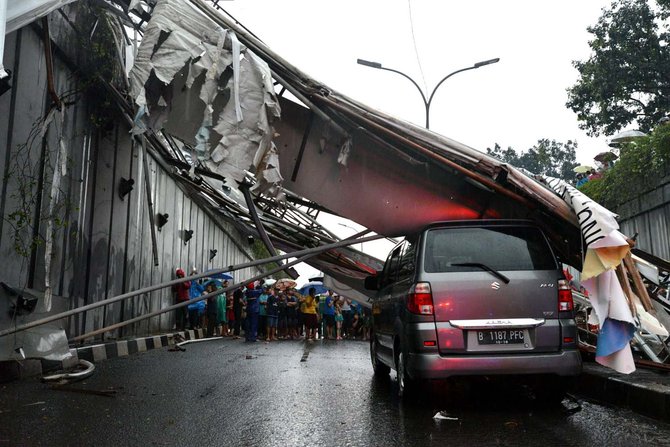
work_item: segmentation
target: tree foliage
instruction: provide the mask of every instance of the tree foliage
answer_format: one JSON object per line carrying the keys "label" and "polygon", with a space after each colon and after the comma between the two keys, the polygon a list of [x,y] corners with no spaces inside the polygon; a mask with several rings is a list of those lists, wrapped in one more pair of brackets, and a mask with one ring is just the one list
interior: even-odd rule
{"label": "tree foliage", "polygon": [[622,204],[657,186],[662,178],[670,174],[670,124],[659,125],[649,136],[636,138],[634,142],[628,143],[621,148],[619,159],[612,168],[606,171],[601,179],[588,181],[579,189],[592,199],[606,207],[613,209]]}
{"label": "tree foliage", "polygon": [[495,157],[518,168],[523,168],[535,174],[541,174],[567,180],[571,180],[574,176],[573,169],[577,166],[576,155],[577,143],[570,140],[565,143],[558,142],[554,140],[540,139],[536,144],[525,152],[517,153],[513,148],[509,147],[504,150],[496,143],[493,149],[487,147],[487,154]]}
{"label": "tree foliage", "polygon": [[670,104],[670,57],[668,15],[670,8],[670,0],[657,0],[655,8],[645,0],[614,0],[609,9],[604,9],[597,24],[587,29],[594,37],[589,43],[593,52],[587,61],[573,61],[580,75],[577,83],[568,89],[568,99],[566,106],[577,114],[580,125],[590,136],[611,135],[633,122],[643,131],[648,132],[668,111]]}

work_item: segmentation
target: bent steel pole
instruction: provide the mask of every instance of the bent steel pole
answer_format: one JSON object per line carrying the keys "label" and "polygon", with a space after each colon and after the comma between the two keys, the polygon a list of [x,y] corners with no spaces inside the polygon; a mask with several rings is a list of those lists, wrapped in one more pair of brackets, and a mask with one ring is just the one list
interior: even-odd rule
{"label": "bent steel pole", "polygon": [[[265,229],[258,215],[250,190],[251,184],[247,182],[245,177],[245,181],[239,183],[240,189],[244,196],[249,212],[250,213],[257,231],[263,243],[271,256],[276,256],[277,253],[265,230]],[[294,279],[294,273],[290,271],[288,267],[284,268],[285,273]]]}
{"label": "bent steel pole", "polygon": [[[114,297],[67,311],[38,320],[13,328],[0,331],[0,337],[8,335],[35,327],[116,302],[139,295],[147,293],[184,282],[212,276],[221,273],[238,270],[278,261],[294,257],[300,257],[313,254],[319,254],[330,249],[337,248],[384,238],[382,235],[373,235],[359,239],[347,239],[333,243],[263,259],[236,265],[231,265],[226,268],[212,270],[206,273],[191,276],[181,279],[177,279],[150,286]],[[265,272],[263,276],[268,275]]]}

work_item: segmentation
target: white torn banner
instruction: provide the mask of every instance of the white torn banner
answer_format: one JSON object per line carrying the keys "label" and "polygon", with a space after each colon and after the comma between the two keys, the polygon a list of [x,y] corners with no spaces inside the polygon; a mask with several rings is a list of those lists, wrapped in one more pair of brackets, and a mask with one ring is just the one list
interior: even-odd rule
{"label": "white torn banner", "polygon": [[584,240],[587,246],[587,250],[582,271],[582,280],[594,277],[605,271],[616,267],[630,250],[625,236],[618,231],[619,226],[616,220],[616,215],[591,199],[576,188],[562,180],[550,177],[544,177],[551,188],[573,209],[577,216]]}
{"label": "white torn banner", "polygon": [[247,170],[255,175],[262,191],[277,191],[278,157],[270,163],[264,162],[272,151],[273,121],[280,116],[280,108],[275,94],[270,70],[268,65],[241,44],[234,33],[221,27],[187,1],[163,0],[156,5],[137,54],[131,75],[131,92],[139,108],[146,106],[145,122],[155,130],[163,130],[194,148],[198,157],[210,170],[241,182]]}
{"label": "white torn banner", "polygon": [[544,177],[548,184],[576,213],[587,249],[582,270],[582,284],[588,292],[588,297],[601,325],[596,350],[596,362],[622,373],[632,373],[635,369],[630,343],[637,329],[627,300],[614,270],[630,250],[626,237],[618,231],[619,227],[615,214],[595,202],[571,185],[562,180],[550,177]]}

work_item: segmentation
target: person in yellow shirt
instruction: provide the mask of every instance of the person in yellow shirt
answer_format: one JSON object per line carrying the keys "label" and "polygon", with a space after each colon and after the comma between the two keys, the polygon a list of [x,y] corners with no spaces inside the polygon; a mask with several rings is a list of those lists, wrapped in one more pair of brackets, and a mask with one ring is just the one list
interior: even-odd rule
{"label": "person in yellow shirt", "polygon": [[296,323],[295,338],[299,339],[303,336],[304,322],[304,297],[293,288],[287,290],[287,294],[290,300],[295,298],[296,319]]}
{"label": "person in yellow shirt", "polygon": [[316,291],[313,287],[309,289],[309,295],[299,298],[301,304],[302,312],[306,329],[306,339],[311,341],[315,339],[318,322],[317,317],[317,304],[315,295]]}

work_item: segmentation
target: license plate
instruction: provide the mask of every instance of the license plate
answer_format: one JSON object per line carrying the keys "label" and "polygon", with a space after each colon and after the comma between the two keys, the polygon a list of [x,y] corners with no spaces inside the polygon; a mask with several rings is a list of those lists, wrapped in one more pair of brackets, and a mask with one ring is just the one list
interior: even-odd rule
{"label": "license plate", "polygon": [[516,330],[502,329],[500,330],[495,330],[477,331],[477,339],[479,344],[519,344],[524,342],[524,330]]}

